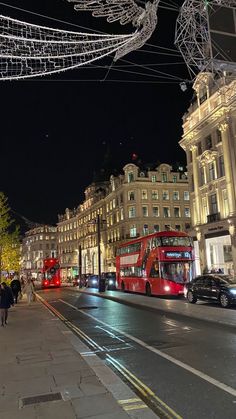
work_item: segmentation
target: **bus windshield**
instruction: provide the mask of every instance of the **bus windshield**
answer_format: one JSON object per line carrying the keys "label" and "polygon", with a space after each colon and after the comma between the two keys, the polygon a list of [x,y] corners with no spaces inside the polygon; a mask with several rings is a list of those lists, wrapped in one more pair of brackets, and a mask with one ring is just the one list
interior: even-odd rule
{"label": "bus windshield", "polygon": [[166,237],[161,237],[162,246],[177,247],[182,247],[180,246],[187,247],[192,246],[192,240],[190,237],[184,236],[164,236]]}
{"label": "bus windshield", "polygon": [[161,276],[164,280],[165,279],[173,281],[177,283],[182,283],[189,282],[192,278],[192,268],[190,263],[186,262],[162,262],[161,264],[160,262]]}

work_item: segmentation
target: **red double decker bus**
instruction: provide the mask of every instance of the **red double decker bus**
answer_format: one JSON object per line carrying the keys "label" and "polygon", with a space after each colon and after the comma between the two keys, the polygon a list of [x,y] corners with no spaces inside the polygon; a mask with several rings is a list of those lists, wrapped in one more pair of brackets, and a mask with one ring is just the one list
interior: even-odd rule
{"label": "red double decker bus", "polygon": [[60,269],[59,260],[56,258],[45,258],[43,262],[43,273],[42,284],[42,288],[47,288],[52,286],[55,287],[60,287],[61,283],[60,273]]}
{"label": "red double decker bus", "polygon": [[147,295],[171,295],[175,296],[184,293],[184,285],[192,279],[194,275],[194,252],[192,238],[183,232],[171,231],[165,231],[148,235],[122,244],[117,250],[116,262],[117,280],[117,288],[122,290],[143,293]]}

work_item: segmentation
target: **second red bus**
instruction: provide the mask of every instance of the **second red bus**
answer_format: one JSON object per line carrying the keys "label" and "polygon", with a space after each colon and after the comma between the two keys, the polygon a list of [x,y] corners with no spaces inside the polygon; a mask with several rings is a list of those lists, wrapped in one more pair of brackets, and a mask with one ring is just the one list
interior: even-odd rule
{"label": "second red bus", "polygon": [[154,233],[119,245],[117,252],[116,261],[117,283],[117,288],[125,291],[129,291],[151,295],[179,295],[184,293],[184,285],[194,277],[194,252],[192,238],[184,232],[168,231]]}

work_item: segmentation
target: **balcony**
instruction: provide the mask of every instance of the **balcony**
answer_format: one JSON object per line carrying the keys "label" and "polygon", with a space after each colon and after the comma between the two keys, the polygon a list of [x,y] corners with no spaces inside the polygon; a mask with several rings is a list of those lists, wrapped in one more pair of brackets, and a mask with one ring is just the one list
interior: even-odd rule
{"label": "balcony", "polygon": [[221,217],[220,219],[220,214],[219,212],[214,214],[209,214],[207,217],[207,223],[212,223],[218,221],[220,221]]}

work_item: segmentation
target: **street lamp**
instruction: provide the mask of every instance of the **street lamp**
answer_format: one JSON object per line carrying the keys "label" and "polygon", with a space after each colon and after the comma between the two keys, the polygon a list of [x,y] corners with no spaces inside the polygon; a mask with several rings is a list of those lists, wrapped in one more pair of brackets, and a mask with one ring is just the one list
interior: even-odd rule
{"label": "street lamp", "polygon": [[98,291],[101,292],[105,292],[105,278],[102,278],[101,275],[101,236],[101,221],[100,216],[101,215],[97,214],[97,221],[96,219],[97,227],[97,233],[98,251]]}

